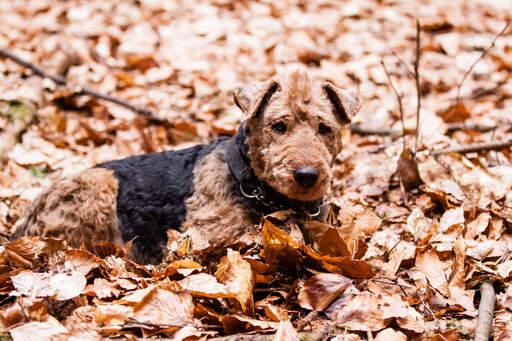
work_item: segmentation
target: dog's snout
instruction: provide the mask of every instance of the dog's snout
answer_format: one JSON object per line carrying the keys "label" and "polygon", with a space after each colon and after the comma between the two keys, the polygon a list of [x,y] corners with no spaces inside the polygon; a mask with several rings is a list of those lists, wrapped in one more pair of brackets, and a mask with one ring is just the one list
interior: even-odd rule
{"label": "dog's snout", "polygon": [[306,188],[312,187],[317,181],[319,176],[319,173],[317,169],[313,167],[303,167],[295,170],[293,174],[294,176],[295,181],[300,185]]}

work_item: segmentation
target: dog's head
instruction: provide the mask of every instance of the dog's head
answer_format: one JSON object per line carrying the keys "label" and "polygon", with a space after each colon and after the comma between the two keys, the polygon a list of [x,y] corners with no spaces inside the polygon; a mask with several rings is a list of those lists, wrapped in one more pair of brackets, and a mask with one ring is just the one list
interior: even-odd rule
{"label": "dog's head", "polygon": [[311,201],[322,197],[328,189],[332,175],[331,167],[336,155],[342,150],[341,131],[343,125],[349,123],[360,107],[360,98],[351,92],[341,89],[329,82],[311,82],[305,73],[296,71],[279,80],[271,80],[234,91],[235,104],[248,116],[245,125],[250,162],[256,176],[276,190],[289,198],[304,201]]}

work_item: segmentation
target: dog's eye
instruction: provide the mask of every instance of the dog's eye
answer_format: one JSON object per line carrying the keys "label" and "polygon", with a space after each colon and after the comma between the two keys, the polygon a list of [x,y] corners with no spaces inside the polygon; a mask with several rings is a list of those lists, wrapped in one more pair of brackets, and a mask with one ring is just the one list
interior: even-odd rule
{"label": "dog's eye", "polygon": [[286,125],[282,122],[279,122],[272,125],[272,129],[276,132],[280,134],[284,134],[285,133],[287,129]]}
{"label": "dog's eye", "polygon": [[332,130],[326,125],[322,123],[320,123],[319,128],[318,130],[319,134],[324,136],[330,134]]}

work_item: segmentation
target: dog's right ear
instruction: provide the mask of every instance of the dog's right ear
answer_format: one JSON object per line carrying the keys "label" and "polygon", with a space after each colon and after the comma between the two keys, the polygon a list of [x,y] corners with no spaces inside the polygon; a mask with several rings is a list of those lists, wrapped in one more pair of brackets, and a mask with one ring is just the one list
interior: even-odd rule
{"label": "dog's right ear", "polygon": [[347,124],[351,122],[352,118],[356,115],[359,110],[361,106],[361,100],[359,96],[350,91],[338,88],[330,82],[326,81],[322,87],[326,94],[332,106],[335,113],[340,119],[343,124]]}
{"label": "dog's right ear", "polygon": [[238,88],[234,90],[233,95],[235,104],[241,109],[244,114],[251,118],[256,118],[262,113],[274,93],[278,91],[280,87],[276,80],[270,80],[268,81],[244,88]]}

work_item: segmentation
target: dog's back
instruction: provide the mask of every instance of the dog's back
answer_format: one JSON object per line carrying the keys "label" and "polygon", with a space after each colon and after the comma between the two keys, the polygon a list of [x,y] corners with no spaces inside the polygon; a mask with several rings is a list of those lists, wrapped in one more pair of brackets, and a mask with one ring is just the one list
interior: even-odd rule
{"label": "dog's back", "polygon": [[127,241],[134,240],[129,256],[143,263],[155,263],[162,258],[167,238],[167,230],[180,228],[186,216],[185,200],[193,193],[193,170],[198,161],[210,153],[226,139],[222,139],[207,145],[198,145],[187,149],[134,156],[124,159],[103,163],[72,176],[59,179],[39,195],[31,206],[25,220],[10,238],[16,239],[24,235],[35,235],[48,236],[66,239],[71,246],[80,247],[82,242],[91,243],[104,240],[115,242],[121,245]]}
{"label": "dog's back", "polygon": [[199,145],[182,150],[133,156],[125,159],[108,162],[95,166],[112,170],[116,179],[119,183],[117,195],[117,211],[118,225],[124,240],[134,240],[134,258],[139,259],[148,257],[153,258],[161,258],[161,250],[167,239],[166,230],[171,229],[179,229],[186,217],[185,200],[193,193],[193,171],[197,162],[219,145],[222,139],[207,145]]}

